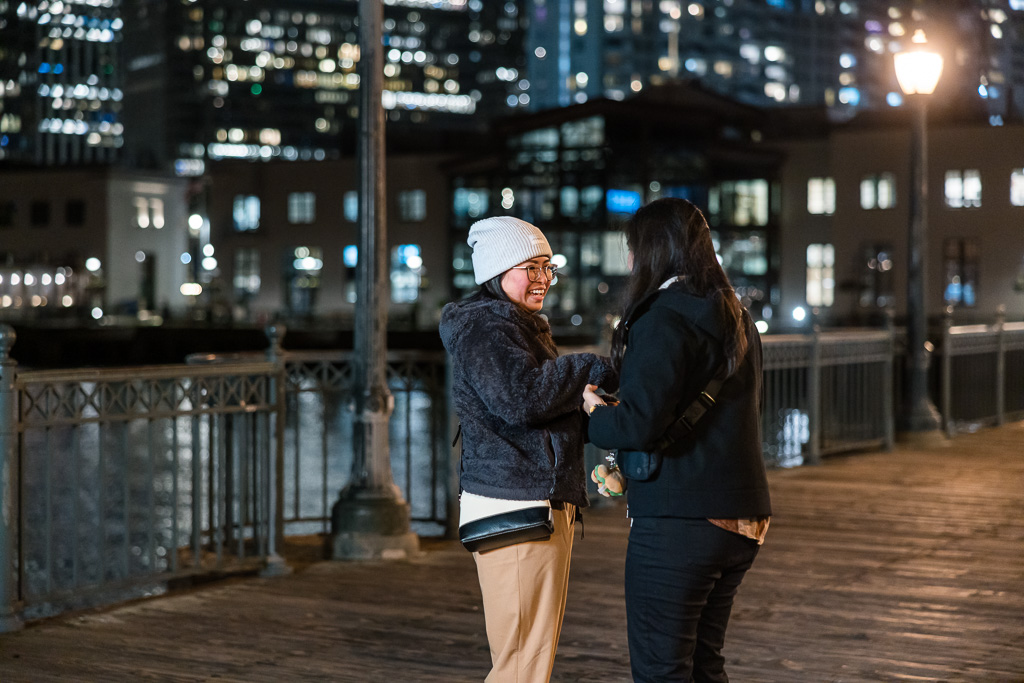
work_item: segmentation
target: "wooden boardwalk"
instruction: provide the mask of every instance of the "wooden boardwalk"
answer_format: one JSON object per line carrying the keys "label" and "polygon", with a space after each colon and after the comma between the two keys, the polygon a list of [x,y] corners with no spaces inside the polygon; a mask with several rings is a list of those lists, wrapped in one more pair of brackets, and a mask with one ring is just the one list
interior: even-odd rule
{"label": "wooden boardwalk", "polygon": [[[1024,681],[1024,425],[1018,424],[959,437],[948,448],[859,455],[828,459],[823,466],[770,473],[776,515],[765,545],[738,596],[727,651],[733,681],[929,681]],[[50,619],[0,638],[0,682],[65,681],[385,681],[389,683],[480,681],[489,667],[479,595],[472,558],[453,542],[427,541],[421,556],[409,562],[375,563],[302,562],[299,555],[319,554],[319,547],[291,547],[298,569],[291,576],[275,579],[239,578],[117,608]],[[628,530],[621,505],[613,502],[587,514],[585,540],[577,539],[568,608],[554,681],[629,681],[622,592],[623,558]]]}

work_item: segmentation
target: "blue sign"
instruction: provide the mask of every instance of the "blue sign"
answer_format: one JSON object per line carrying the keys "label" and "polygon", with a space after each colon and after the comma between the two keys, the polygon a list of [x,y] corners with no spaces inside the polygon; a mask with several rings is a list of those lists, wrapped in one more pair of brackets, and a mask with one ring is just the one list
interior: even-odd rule
{"label": "blue sign", "polygon": [[633,214],[640,208],[641,202],[641,197],[639,192],[625,190],[609,189],[606,194],[606,208],[610,213],[625,214]]}

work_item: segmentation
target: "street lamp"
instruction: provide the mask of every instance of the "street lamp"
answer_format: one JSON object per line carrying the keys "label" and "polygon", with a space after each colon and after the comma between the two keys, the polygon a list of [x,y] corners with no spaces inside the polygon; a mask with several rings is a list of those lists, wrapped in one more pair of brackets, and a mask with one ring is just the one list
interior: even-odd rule
{"label": "street lamp", "polygon": [[382,44],[383,4],[377,0],[359,0],[360,39],[360,110],[358,148],[360,181],[359,206],[360,234],[357,277],[357,305],[354,336],[353,382],[355,391],[354,450],[351,477],[332,509],[332,558],[337,559],[398,559],[410,557],[418,550],[418,538],[410,529],[410,509],[393,480],[390,459],[388,424],[395,403],[387,387],[386,344],[387,314],[385,180],[384,116],[381,101],[383,82],[383,55]]}
{"label": "street lamp", "polygon": [[905,374],[904,403],[900,423],[901,431],[915,433],[938,431],[940,424],[939,414],[928,395],[928,363],[926,310],[924,293],[927,220],[927,99],[935,89],[942,71],[943,60],[940,55],[923,49],[925,40],[923,31],[917,30],[912,38],[915,48],[895,55],[894,64],[899,85],[915,109],[911,143],[911,166],[907,263],[907,345],[908,355]]}

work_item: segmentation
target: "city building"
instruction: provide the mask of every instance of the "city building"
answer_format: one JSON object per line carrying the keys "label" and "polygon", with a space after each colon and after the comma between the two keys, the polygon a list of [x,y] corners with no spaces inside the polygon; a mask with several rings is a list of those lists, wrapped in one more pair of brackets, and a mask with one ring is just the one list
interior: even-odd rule
{"label": "city building", "polygon": [[[899,322],[905,305],[911,120],[904,108],[862,114],[843,124],[831,120],[827,109],[762,109],[740,104],[691,83],[650,88],[628,101],[600,100],[511,119],[492,131],[493,145],[470,155],[389,155],[387,208],[390,323],[395,328],[433,329],[443,303],[475,290],[466,235],[471,221],[493,215],[517,215],[532,221],[547,233],[562,272],[544,310],[560,337],[597,341],[611,330],[627,270],[620,224],[643,203],[664,195],[689,198],[705,209],[724,268],[755,319],[770,332],[849,324],[881,325],[891,309]],[[170,317],[257,323],[272,319],[339,329],[351,326],[358,247],[357,169],[352,159],[321,162],[214,162],[203,178],[99,169],[7,171],[0,188],[0,319],[48,315]],[[925,304],[933,321],[952,305],[958,322],[989,322],[1001,308],[1011,320],[1024,319],[1024,159],[1024,124],[993,126],[975,110],[935,102],[930,116]]]}
{"label": "city building", "polygon": [[[787,157],[781,174],[779,292],[776,317],[782,326],[810,326],[813,312],[821,324],[880,324],[888,307],[901,316],[906,300],[910,182],[910,112],[895,110],[876,116],[861,115],[847,124],[820,129],[814,134],[788,132],[771,143]],[[1020,229],[1024,216],[1024,125],[1017,123],[993,127],[983,118],[935,106],[929,123],[927,182],[927,241],[923,246],[925,311],[934,321],[951,305],[958,322],[991,322],[1001,308],[1013,319],[1024,319],[1024,234]]]}
{"label": "city building", "polygon": [[120,42],[123,25],[119,12],[120,0],[0,0],[0,164],[62,165],[71,164],[105,164],[116,160],[124,140],[124,127],[122,117],[123,95],[120,65]]}
{"label": "city building", "polygon": [[[276,319],[351,327],[356,301],[356,267],[359,261],[358,172],[354,159],[337,161],[288,163],[283,161],[255,164],[239,161],[224,161],[211,164],[202,190],[191,202],[192,220],[205,231],[197,250],[203,253],[197,282],[230,305],[235,319],[257,321]],[[390,327],[431,328],[439,321],[440,308],[448,301],[450,247],[447,241],[448,185],[441,167],[448,156],[420,154],[388,157],[386,165],[388,196],[385,212],[390,293]]]}
{"label": "city building", "polygon": [[622,99],[645,88],[680,78],[698,78],[709,88],[740,101],[760,106],[827,106],[834,119],[846,119],[858,111],[902,105],[892,66],[892,54],[906,48],[918,29],[946,56],[947,72],[942,85],[945,95],[959,99],[974,98],[992,117],[992,124],[1024,116],[1024,1],[984,0],[957,2],[922,2],[918,0],[664,0],[653,2],[634,0],[536,0],[531,5],[527,36],[528,73],[532,84],[531,107],[536,110],[564,106],[596,97]]}
{"label": "city building", "polygon": [[475,289],[470,251],[466,239],[470,223],[491,215],[512,215],[533,222],[544,231],[555,252],[553,259],[562,274],[545,301],[545,311],[555,329],[595,338],[609,329],[627,273],[621,224],[643,204],[660,197],[684,197],[706,208],[715,245],[744,303],[760,318],[765,310],[771,316],[771,296],[776,287],[770,262],[776,261],[780,227],[771,188],[776,185],[784,159],[781,153],[757,144],[768,121],[765,111],[721,97],[693,81],[647,89],[624,101],[601,99],[512,119],[498,127],[496,137],[504,143],[499,149],[449,165],[453,185],[451,233],[454,295],[459,297]]}
{"label": "city building", "polygon": [[122,313],[145,320],[163,312],[183,316],[191,303],[181,292],[181,285],[192,280],[188,266],[189,234],[186,209],[189,182],[179,178],[99,167],[83,167],[72,169],[37,168],[3,172],[0,188],[0,318],[7,320],[42,318],[97,319]]}
{"label": "city building", "polygon": [[[219,0],[212,2],[149,0],[124,0],[126,121],[129,131],[125,152],[128,163],[143,167],[176,168],[182,175],[199,175],[205,163],[222,159],[322,160],[343,158],[353,152],[357,130],[359,73],[358,2],[310,0],[283,5],[265,0]],[[489,117],[526,106],[528,83],[519,77],[524,67],[519,2],[487,3],[480,0],[398,0],[386,3],[383,30],[385,52],[383,104],[387,110],[389,145],[394,149],[436,150],[467,144],[485,131]]]}

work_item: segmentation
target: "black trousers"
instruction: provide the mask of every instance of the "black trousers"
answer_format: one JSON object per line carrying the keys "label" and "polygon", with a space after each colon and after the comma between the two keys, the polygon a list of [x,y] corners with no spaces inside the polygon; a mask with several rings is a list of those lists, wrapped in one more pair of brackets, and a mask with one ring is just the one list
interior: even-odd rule
{"label": "black trousers", "polygon": [[759,548],[756,541],[722,529],[703,519],[667,518],[633,518],[626,559],[625,584],[629,649],[634,680],[643,683],[667,681],[724,683],[728,681],[721,652],[734,598],[746,571],[751,567]]}

